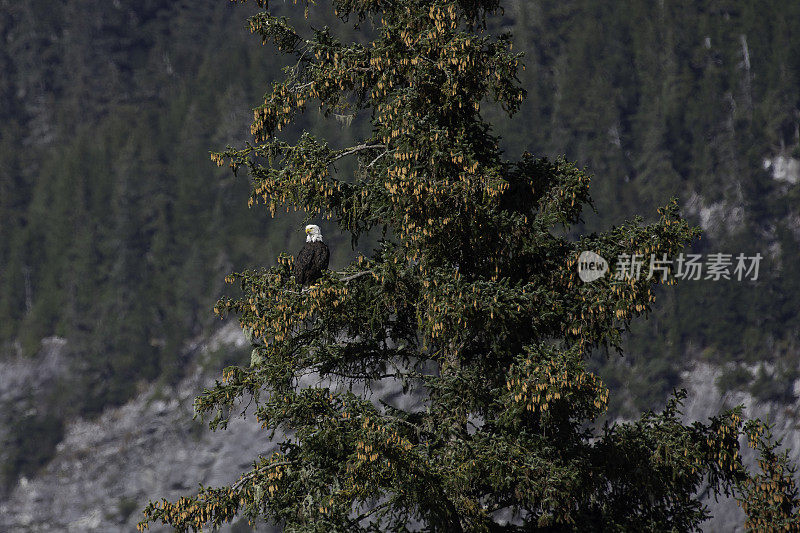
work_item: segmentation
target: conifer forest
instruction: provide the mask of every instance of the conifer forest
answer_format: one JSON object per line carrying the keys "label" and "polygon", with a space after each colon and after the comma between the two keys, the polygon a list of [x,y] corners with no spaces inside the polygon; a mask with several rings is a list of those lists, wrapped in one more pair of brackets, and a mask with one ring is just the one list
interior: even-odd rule
{"label": "conifer forest", "polygon": [[[255,0],[31,0],[0,0],[0,516],[0,531],[285,531],[289,532],[800,531],[800,274],[800,3],[768,0]],[[168,449],[191,462],[211,436],[226,450],[244,422],[256,428],[223,470],[187,468],[161,483],[157,467],[118,467],[127,453],[157,457]],[[329,267],[310,283],[298,283],[293,272],[309,224],[318,224],[330,253]],[[154,406],[178,420],[172,430],[137,427]],[[90,486],[80,475],[89,462],[100,471]],[[64,496],[45,506],[42,486]]]}

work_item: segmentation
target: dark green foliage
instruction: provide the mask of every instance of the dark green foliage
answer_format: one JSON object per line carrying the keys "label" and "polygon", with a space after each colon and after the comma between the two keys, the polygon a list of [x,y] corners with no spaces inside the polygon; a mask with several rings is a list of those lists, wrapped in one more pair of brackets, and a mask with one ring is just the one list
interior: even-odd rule
{"label": "dark green foliage", "polygon": [[[357,255],[342,271],[328,271],[310,287],[299,287],[292,274],[293,256],[280,253],[276,266],[232,274],[226,280],[241,287],[241,296],[220,298],[215,313],[237,316],[255,351],[251,366],[228,366],[218,382],[194,401],[198,415],[209,415],[211,429],[224,429],[239,401],[255,406],[255,417],[280,449],[269,457],[255,456],[251,469],[230,486],[201,488],[196,495],[148,504],[140,530],[159,520],[182,531],[234,521],[266,519],[291,532],[412,531],[477,532],[553,530],[697,531],[709,514],[698,493],[735,494],[747,509],[749,524],[779,526],[799,519],[800,502],[786,457],[778,455],[763,424],[743,421],[740,407],[688,426],[680,420],[684,392],[676,392],[661,413],[646,412],[636,421],[596,427],[607,410],[609,391],[585,363],[595,350],[620,350],[633,320],[650,313],[661,278],[579,280],[578,255],[589,249],[611,259],[625,253],[674,257],[700,233],[683,219],[674,200],[659,208],[653,223],[638,217],[601,233],[583,234],[575,227],[590,200],[587,174],[565,159],[537,158],[525,152],[517,162],[507,161],[480,108],[489,100],[513,116],[525,97],[518,80],[519,56],[511,51],[510,38],[485,32],[484,16],[498,14],[494,1],[333,0],[328,6],[343,22],[369,24],[367,43],[334,37],[329,27],[308,30],[307,39],[260,1],[263,12],[249,19],[251,30],[297,59],[254,111],[253,142],[210,156],[218,164],[247,170],[252,180],[251,205],[263,204],[271,214],[292,209],[332,220],[356,242],[366,230],[381,228],[385,237],[371,255]],[[277,135],[313,104],[327,116],[345,112],[368,114],[372,128],[350,146],[334,145],[307,131],[291,142]],[[421,408],[402,408],[368,394],[386,379],[417,395]],[[738,440],[747,434],[762,454],[761,472],[753,474],[742,463]],[[348,157],[356,160],[356,172],[343,173],[336,164]],[[777,473],[789,473],[765,489],[757,480]],[[668,365],[653,365],[669,384]]]}
{"label": "dark green foliage", "polygon": [[[33,106],[10,106],[8,112],[32,131],[24,137],[12,127],[3,127],[3,141],[27,145],[27,150],[8,154],[2,166],[3,206],[0,309],[4,341],[19,336],[27,355],[38,351],[40,338],[56,334],[68,337],[72,350],[82,352],[86,381],[86,409],[97,410],[130,397],[137,380],[180,376],[182,362],[179,355],[185,339],[202,331],[209,322],[207,310],[221,291],[220,277],[231,258],[252,260],[269,242],[262,222],[246,212],[227,218],[228,206],[241,203],[242,192],[203,165],[211,139],[229,137],[245,121],[229,114],[234,102],[242,102],[259,77],[233,79],[225,69],[248,71],[253,54],[236,54],[237,62],[221,58],[235,45],[224,36],[242,25],[222,5],[190,10],[161,1],[115,6],[107,2],[76,2],[52,8],[52,18],[32,7],[11,9],[10,47],[17,62],[24,62],[26,42],[19,25],[32,16],[41,35],[67,35],[68,43],[38,44],[50,59],[49,70],[27,72],[29,76],[49,74],[57,77],[47,95],[57,97],[56,118]],[[49,137],[36,139],[34,124],[45,119]],[[212,20],[219,43],[207,39],[207,23]],[[232,227],[240,237],[235,242],[221,238]],[[191,42],[202,36],[205,40],[199,48]],[[261,61],[261,69],[273,69],[269,61]],[[25,184],[30,175],[36,175],[36,184]],[[20,86],[12,95],[28,90]],[[94,41],[82,41],[94,33]]]}
{"label": "dark green foliage", "polygon": [[138,509],[138,505],[137,501],[133,498],[127,497],[121,497],[118,503],[118,512],[121,520],[121,522],[125,522],[130,517],[132,513]]}
{"label": "dark green foliage", "polygon": [[732,391],[740,391],[747,390],[753,378],[752,373],[745,367],[741,365],[736,365],[729,368],[725,369],[717,379],[716,385],[721,392]]}
{"label": "dark green foliage", "polygon": [[[770,229],[786,216],[797,217],[799,186],[776,182],[763,167],[764,158],[790,154],[800,146],[798,115],[800,108],[800,39],[788,29],[800,18],[799,4],[773,1],[745,2],[566,2],[550,0],[507,4],[505,23],[512,21],[516,44],[527,53],[522,82],[532,95],[521,107],[519,119],[500,126],[504,144],[514,151],[525,149],[538,153],[561,154],[588,166],[596,177],[591,188],[599,213],[586,221],[608,226],[636,212],[647,212],[677,193],[692,222],[701,222],[696,209],[724,202],[722,214],[743,208],[743,220],[710,218],[711,231],[692,247],[694,252],[762,253],[764,257],[759,283],[690,282],[679,285],[659,308],[655,321],[636,327],[625,351],[636,360],[623,381],[643,383],[654,391],[648,407],[660,406],[685,364],[686,354],[710,347],[719,362],[734,361],[791,360],[798,344],[797,330],[783,320],[797,312],[798,290],[793,272],[800,240],[795,226],[792,237]],[[639,361],[667,360],[671,379],[651,378],[651,372]],[[781,252],[771,257],[769,249],[780,242]]]}
{"label": "dark green foliage", "polygon": [[768,372],[763,363],[756,372],[755,377],[750,387],[750,391],[757,400],[765,401],[778,402],[785,404],[791,404],[795,402],[794,386],[794,382],[799,377],[797,369],[786,370],[781,368],[776,368]]}
{"label": "dark green foliage", "polygon": [[800,493],[795,482],[797,469],[788,462],[788,451],[782,450],[780,439],[774,439],[771,429],[755,423],[749,423],[745,427],[750,447],[758,450],[758,462],[761,472],[746,479],[739,485],[743,496],[740,500],[742,507],[747,515],[745,526],[749,531],[800,531],[800,521],[791,509],[796,506]]}
{"label": "dark green foliage", "polygon": [[[139,379],[178,379],[186,363],[180,349],[186,339],[204,331],[210,323],[209,308],[223,290],[222,274],[271,261],[278,252],[299,242],[299,216],[277,225],[239,207],[247,196],[241,183],[206,165],[207,148],[244,143],[243,128],[257,100],[285,62],[267,48],[259,50],[242,30],[241,14],[228,4],[98,0],[13,2],[0,0],[0,175],[0,343],[3,357],[14,338],[20,340],[27,355],[35,355],[44,336],[61,334],[81,356],[82,393],[75,397],[86,413],[127,400]],[[759,284],[687,282],[658,295],[653,321],[636,325],[626,345],[625,366],[609,366],[599,371],[612,389],[630,383],[636,407],[660,407],[676,382],[688,353],[705,348],[714,362],[771,360],[778,363],[796,360],[800,277],[792,275],[800,258],[796,220],[800,186],[775,182],[763,168],[763,158],[777,154],[799,155],[797,118],[800,86],[799,6],[793,2],[620,2],[506,1],[504,16],[488,18],[489,28],[513,29],[515,51],[524,51],[527,69],[517,73],[530,97],[522,103],[515,122],[507,122],[501,109],[485,105],[480,112],[496,124],[495,133],[509,153],[562,154],[593,170],[592,195],[599,211],[586,214],[588,228],[609,227],[639,212],[649,214],[678,192],[684,207],[697,191],[707,206],[717,201],[745,209],[743,224],[729,235],[723,220],[721,236],[705,235],[694,251],[780,252],[765,259]],[[298,116],[286,134],[289,141],[306,129],[318,139],[337,139],[333,151],[369,134],[369,125],[362,115],[345,129],[313,112]],[[339,25],[331,11],[311,8],[315,28],[331,27],[330,40],[366,42],[370,24],[364,20],[361,31]],[[289,27],[302,14],[277,1],[273,6]],[[283,30],[274,34],[286,49],[297,44],[296,35]],[[332,115],[349,124],[353,110],[342,102]],[[335,265],[345,265],[348,245],[333,246]],[[336,164],[342,174],[353,174],[359,166],[345,157]],[[358,3],[346,2],[341,6],[359,19]],[[473,10],[479,3],[461,2],[462,7]]]}
{"label": "dark green foliage", "polygon": [[15,420],[8,428],[8,432],[0,442],[3,448],[3,463],[0,469],[0,489],[4,489],[11,485],[20,476],[32,476],[51,458],[57,445],[63,437],[64,423],[60,418],[49,414],[27,413]]}

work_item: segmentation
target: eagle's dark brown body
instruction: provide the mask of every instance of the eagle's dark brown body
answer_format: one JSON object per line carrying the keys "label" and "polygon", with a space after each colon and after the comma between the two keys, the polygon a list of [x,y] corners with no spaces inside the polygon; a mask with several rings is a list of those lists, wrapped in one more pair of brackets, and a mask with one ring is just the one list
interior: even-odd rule
{"label": "eagle's dark brown body", "polygon": [[294,274],[296,282],[300,285],[308,285],[319,279],[322,275],[322,271],[328,267],[330,253],[326,244],[320,240],[316,242],[307,242],[299,253],[294,263]]}

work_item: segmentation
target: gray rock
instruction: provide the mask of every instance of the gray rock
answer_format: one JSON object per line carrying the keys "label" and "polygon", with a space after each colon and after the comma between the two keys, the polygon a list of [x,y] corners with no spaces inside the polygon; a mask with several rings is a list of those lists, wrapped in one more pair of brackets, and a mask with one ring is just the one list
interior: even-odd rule
{"label": "gray rock", "polygon": [[[123,406],[106,410],[94,421],[78,419],[70,422],[54,459],[33,479],[22,478],[6,499],[0,502],[0,531],[41,532],[60,531],[93,532],[135,531],[135,525],[141,518],[141,511],[150,499],[174,499],[194,491],[199,483],[212,486],[231,483],[258,455],[271,453],[273,446],[253,417],[232,419],[227,431],[213,432],[193,419],[193,399],[203,388],[211,386],[216,376],[207,375],[198,367],[177,386],[160,388],[154,384]],[[3,368],[0,397],[9,398],[15,385],[37,374],[22,361],[14,361]],[[236,326],[231,324],[216,334],[199,352],[244,344],[243,337],[235,335]],[[61,369],[58,348],[46,353],[40,368]],[[274,529],[264,525],[257,530],[270,532]],[[168,530],[151,526],[151,531]],[[14,368],[15,376],[6,371]]]}
{"label": "gray rock", "polygon": [[[211,386],[219,372],[204,372],[200,363],[176,387],[151,386],[125,405],[105,410],[96,420],[72,420],[52,462],[31,479],[22,478],[7,497],[0,501],[0,532],[49,532],[53,531],[98,532],[134,531],[142,510],[150,499],[173,499],[192,493],[199,483],[209,486],[229,485],[260,454],[272,453],[274,446],[252,416],[232,419],[227,430],[214,433],[198,421],[193,421],[193,400],[204,388]],[[698,362],[683,374],[683,379],[689,395],[684,405],[685,421],[704,421],[724,408],[744,403],[747,416],[768,419],[776,425],[775,434],[783,437],[795,461],[800,460],[800,439],[795,412],[784,405],[757,402],[748,394],[740,392],[719,393],[715,383],[722,369]],[[45,339],[42,352],[37,360],[15,358],[0,364],[0,401],[13,402],[38,387],[43,387],[68,371],[64,339]],[[226,349],[243,348],[248,343],[236,324],[228,324],[204,342],[198,341],[189,347],[201,363],[209,354]],[[705,524],[705,532],[733,532],[742,530],[743,516],[734,500],[726,499],[715,502],[712,498],[708,503],[715,517]],[[387,380],[374,384],[371,394],[372,399],[379,397],[398,407],[413,410],[423,407],[418,397],[403,393],[398,383]],[[312,375],[302,380],[309,385],[335,385]],[[274,527],[260,523],[256,531],[276,531]],[[152,527],[151,531],[167,531],[165,527]],[[746,460],[754,461],[751,453],[745,455]]]}

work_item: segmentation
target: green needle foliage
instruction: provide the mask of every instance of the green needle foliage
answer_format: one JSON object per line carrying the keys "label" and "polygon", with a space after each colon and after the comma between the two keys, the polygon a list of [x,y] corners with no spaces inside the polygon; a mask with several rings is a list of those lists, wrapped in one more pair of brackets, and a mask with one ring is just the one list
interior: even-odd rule
{"label": "green needle foliage", "polygon": [[[589,284],[579,281],[576,268],[579,252],[590,249],[607,258],[625,253],[673,257],[698,235],[679,215],[675,201],[659,210],[660,218],[648,226],[638,219],[604,233],[572,238],[569,231],[589,202],[588,175],[563,159],[552,161],[524,154],[518,162],[505,161],[488,124],[481,118],[481,103],[497,103],[512,115],[526,94],[517,81],[521,57],[512,52],[509,37],[486,35],[485,17],[499,10],[498,0],[333,0],[333,8],[342,20],[371,27],[368,44],[342,42],[327,28],[298,32],[260,1],[263,11],[249,19],[251,30],[297,59],[254,112],[254,144],[212,155],[215,162],[249,170],[253,183],[251,202],[264,204],[272,212],[297,208],[312,217],[330,217],[355,240],[372,228],[386,236],[372,256],[359,256],[342,272],[327,272],[318,283],[304,290],[292,280],[292,257],[283,254],[274,268],[231,275],[242,287],[241,299],[222,299],[215,309],[220,315],[235,314],[254,343],[253,365],[225,369],[222,381],[195,400],[197,413],[214,415],[211,428],[225,428],[231,408],[241,400],[255,402],[256,416],[272,439],[281,431],[280,452],[254,460],[253,468],[231,486],[205,489],[190,497],[148,505],[140,530],[159,520],[181,531],[219,525],[240,516],[273,521],[291,532],[614,530],[697,530],[708,514],[697,493],[739,494],[752,529],[796,527],[798,501],[791,470],[760,423],[743,423],[740,409],[724,413],[704,424],[684,425],[680,419],[681,392],[658,414],[646,413],[638,421],[601,426],[609,391],[585,366],[586,355],[598,347],[617,348],[631,320],[649,311],[660,276],[615,282],[610,276]],[[369,112],[373,135],[352,147],[336,148],[306,133],[293,145],[275,135],[311,104],[328,114]],[[390,379],[424,399],[422,409],[405,410],[370,396],[370,387]],[[738,438],[746,434],[762,454],[763,473],[752,477],[742,464]],[[335,163],[344,158],[356,158],[355,176],[337,173]]]}

